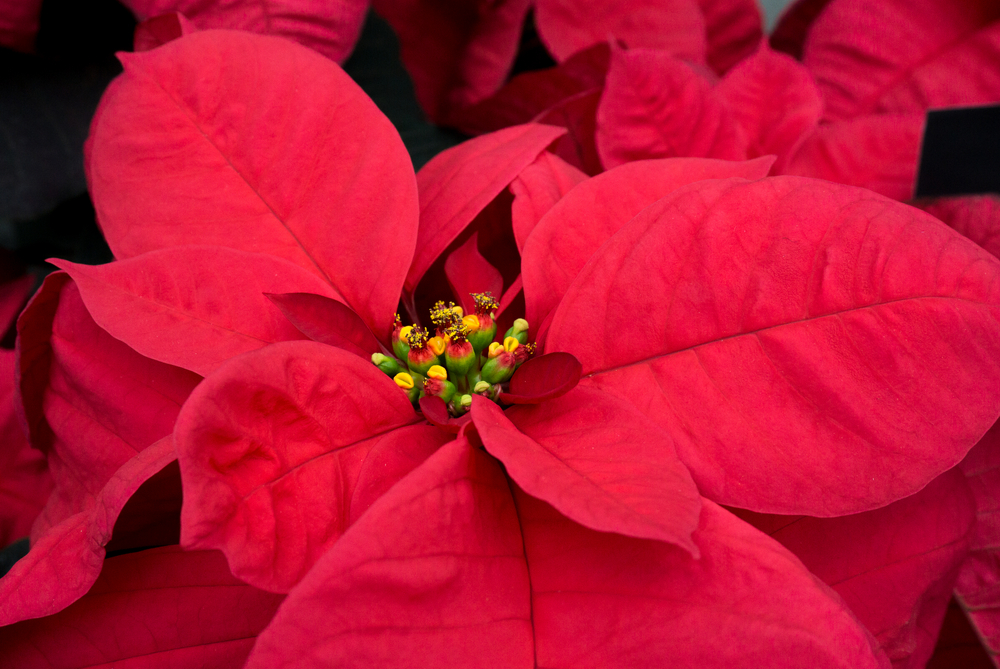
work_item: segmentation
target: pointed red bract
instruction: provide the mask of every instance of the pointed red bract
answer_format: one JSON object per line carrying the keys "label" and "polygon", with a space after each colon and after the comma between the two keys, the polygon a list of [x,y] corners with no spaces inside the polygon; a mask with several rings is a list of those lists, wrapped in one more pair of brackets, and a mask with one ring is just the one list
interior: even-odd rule
{"label": "pointed red bract", "polygon": [[532,358],[526,361],[519,367],[510,381],[508,390],[500,393],[499,399],[504,403],[513,404],[538,404],[564,395],[575,387],[580,379],[582,368],[578,360],[570,354],[556,352]]}
{"label": "pointed red bract", "polygon": [[825,99],[827,120],[839,120],[872,113],[921,111],[929,107],[984,103],[1000,101],[1000,71],[995,66],[1000,56],[1000,6],[992,0],[969,0],[962,2],[943,0],[884,0],[876,5],[862,0],[838,0],[830,3],[811,26],[802,59],[816,78]]}
{"label": "pointed red bract", "polygon": [[838,518],[739,515],[778,541],[798,557],[811,572],[834,589],[877,640],[890,659],[899,667],[923,667],[933,651],[938,630],[948,605],[959,567],[965,557],[975,528],[976,506],[964,476],[956,468],[934,480],[920,492],[877,510]]}
{"label": "pointed red bract", "polygon": [[519,251],[523,252],[525,242],[539,220],[573,187],[587,179],[587,175],[552,153],[544,152],[534,162],[524,169],[511,183],[509,187],[514,199],[511,209],[512,230]]}
{"label": "pointed red bract", "polygon": [[509,476],[528,493],[551,504],[565,516],[592,529],[643,538],[655,539],[679,546],[697,558],[698,550],[690,536],[698,524],[701,499],[688,471],[678,459],[668,437],[652,423],[622,401],[591,389],[578,389],[565,396],[537,406],[518,406],[503,412],[494,402],[473,395],[472,419],[488,452],[502,461]]}
{"label": "pointed red bract", "polygon": [[707,48],[707,62],[717,73],[722,74],[753,53],[757,48],[763,37],[763,31],[761,10],[756,0],[698,0],[703,13],[706,26]]}
{"label": "pointed red bract", "polygon": [[77,669],[81,667],[139,666],[148,667],[238,667],[245,659],[257,634],[267,625],[283,597],[241,583],[229,573],[223,555],[214,551],[185,552],[175,546],[138,552],[109,559],[100,578],[80,601],[57,615],[0,628],[0,665],[25,669]]}
{"label": "pointed red bract", "polygon": [[412,263],[406,277],[405,289],[412,293],[423,276],[435,261],[475,218],[520,172],[534,161],[542,151],[565,131],[559,128],[527,123],[471,140],[439,154],[422,168],[417,176],[420,192],[420,227]]}
{"label": "pointed red bract", "polygon": [[337,62],[343,62],[350,54],[359,36],[369,4],[363,0],[261,0],[257,2],[220,2],[206,3],[199,0],[124,0],[123,4],[129,7],[141,21],[170,12],[181,12],[199,29],[232,29],[280,36],[300,43]]}
{"label": "pointed red bract", "polygon": [[33,522],[45,504],[53,485],[44,454],[30,445],[15,412],[15,351],[0,351],[0,549],[29,534]]}
{"label": "pointed red bract", "polygon": [[540,328],[579,272],[601,245],[644,208],[682,186],[702,180],[735,177],[758,179],[765,177],[773,162],[770,157],[744,162],[736,162],[695,158],[679,158],[628,163],[585,182],[557,203],[539,222],[524,246],[522,267],[526,290],[526,316],[539,341],[543,341],[544,329]]}
{"label": "pointed red bract", "polygon": [[[40,385],[38,395],[22,397],[25,402],[39,402],[38,406],[25,406],[26,415],[40,417],[45,424],[31,444],[46,453],[56,486],[32,531],[32,538],[74,514],[88,509],[111,476],[141,451],[172,432],[174,421],[183,402],[201,378],[191,372],[146,358],[112,337],[95,323],[85,308],[76,285],[69,281],[62,288],[46,342],[48,376],[34,381]],[[24,320],[36,317],[26,311]]]}
{"label": "pointed red bract", "polygon": [[697,0],[638,0],[625,7],[615,0],[594,0],[584,3],[568,0],[535,0],[535,18],[539,35],[550,53],[561,62],[582,49],[607,41],[611,37],[621,41],[629,47],[657,48],[691,61],[704,62],[706,50],[705,21]]}
{"label": "pointed red bract", "polygon": [[105,554],[105,546],[111,538],[115,523],[124,506],[143,483],[159,472],[175,458],[172,442],[168,435],[123,464],[90,499],[85,501],[78,512],[59,518],[59,522],[33,534],[30,552],[20,559],[0,581],[0,626],[56,613],[86,594],[101,572]]}
{"label": "pointed red bract", "polygon": [[977,196],[966,196],[934,199],[927,201],[919,201],[914,204],[931,214],[994,255],[1000,258],[1000,195],[986,194]]}
{"label": "pointed red bract", "polygon": [[314,341],[344,349],[364,358],[370,358],[372,354],[383,350],[378,340],[368,327],[354,311],[341,302],[322,295],[307,293],[287,293],[283,294],[266,294],[266,297],[275,303],[289,321],[303,334]]}
{"label": "pointed red bract", "polygon": [[[416,237],[417,211],[416,189],[410,160],[394,127],[341,69],[315,52],[281,39],[227,31],[202,31],[141,54],[122,55],[125,72],[105,93],[91,129],[86,153],[89,182],[102,230],[119,260],[161,248],[196,242],[276,255],[299,265],[328,281],[378,335],[387,334]],[[317,151],[322,146],[337,146],[337,151]]]}
{"label": "pointed red bract", "polygon": [[748,140],[748,158],[772,154],[779,156],[775,168],[776,173],[781,173],[783,166],[809,133],[817,127],[822,114],[823,105],[820,93],[808,70],[789,56],[772,51],[764,41],[758,51],[730,71],[715,90],[727,104]]}
{"label": "pointed red bract", "polygon": [[291,263],[269,255],[244,252],[221,247],[176,247],[151,252],[126,260],[99,266],[80,265],[56,259],[51,261],[72,276],[90,313],[102,329],[147,357],[184,368],[205,376],[231,357],[280,341],[303,338],[301,334],[263,294],[300,291],[337,296],[330,286],[313,274]]}
{"label": "pointed red bract", "polygon": [[553,508],[518,491],[515,496],[523,533],[532,586],[532,617],[535,629],[537,667],[657,667],[676,666],[728,669],[735,666],[788,668],[815,667],[889,668],[889,663],[878,651],[874,641],[839,599],[809,573],[795,557],[775,541],[706,500],[694,539],[702,555],[697,561],[677,546],[589,530],[562,517]]}
{"label": "pointed red bract", "polygon": [[628,399],[668,431],[704,495],[718,502],[760,511],[830,516],[872,509],[913,493],[960,460],[1000,412],[1000,262],[929,216],[866,191],[815,180],[781,177],[754,182],[716,181],[684,187],[643,211],[602,247],[575,280],[555,312],[545,344],[547,350],[572,352],[584,366],[583,381]]}
{"label": "pointed red bract", "polygon": [[271,591],[288,591],[345,530],[349,522],[351,497],[366,456],[383,439],[417,439],[419,434],[400,430],[420,420],[402,391],[370,361],[340,349],[313,342],[284,342],[229,360],[196,389],[178,417],[175,438],[185,494],[182,516],[182,545],[192,548],[218,548],[223,550],[235,575],[247,582]]}
{"label": "pointed red bract", "polygon": [[146,51],[163,45],[173,40],[198,30],[184,15],[178,12],[171,12],[144,19],[136,28],[134,38],[134,52]]}
{"label": "pointed red bract", "polygon": [[615,50],[597,115],[597,146],[603,165],[608,169],[634,160],[675,157],[702,157],[741,161],[747,157],[747,139],[727,105],[713,89],[711,83],[689,65],[666,52],[647,49]]}
{"label": "pointed red bract", "polygon": [[474,313],[475,305],[471,293],[490,292],[494,295],[501,295],[503,291],[503,278],[498,270],[491,265],[477,249],[478,233],[473,233],[464,244],[450,253],[444,262],[444,269],[452,291],[465,313]]}
{"label": "pointed red bract", "polygon": [[994,659],[1000,654],[1000,565],[1000,472],[1000,423],[993,426],[970,452],[960,466],[972,489],[977,504],[977,523],[969,556],[962,566],[955,589],[955,596],[977,631],[980,638]]}
{"label": "pointed red bract", "polygon": [[923,114],[878,114],[821,126],[802,143],[783,170],[785,174],[813,177],[865,188],[890,198],[904,201],[910,199],[914,193],[922,137],[924,132],[925,118]]}
{"label": "pointed red bract", "polygon": [[508,484],[495,461],[461,437],[442,448],[374,504],[291,593],[268,628],[260,635],[247,664],[248,669],[287,667],[450,667],[530,669],[534,666],[530,593],[518,522]]}

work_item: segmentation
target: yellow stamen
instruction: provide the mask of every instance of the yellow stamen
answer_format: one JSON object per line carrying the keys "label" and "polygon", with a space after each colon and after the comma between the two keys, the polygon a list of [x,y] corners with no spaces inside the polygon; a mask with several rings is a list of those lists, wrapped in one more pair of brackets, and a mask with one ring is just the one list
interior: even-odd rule
{"label": "yellow stamen", "polygon": [[404,372],[400,372],[393,377],[394,382],[401,388],[408,390],[414,388],[414,380],[410,374]]}
{"label": "yellow stamen", "polygon": [[488,352],[488,358],[492,359],[496,357],[504,351],[504,346],[497,342],[493,342],[489,345]]}
{"label": "yellow stamen", "polygon": [[447,342],[444,337],[435,336],[429,339],[428,345],[436,355],[442,355],[446,348]]}
{"label": "yellow stamen", "polygon": [[506,337],[503,344],[503,349],[511,353],[515,351],[521,343],[514,337]]}
{"label": "yellow stamen", "polygon": [[442,381],[447,379],[447,372],[445,368],[439,365],[433,365],[427,372],[426,376],[433,379],[442,380]]}
{"label": "yellow stamen", "polygon": [[466,316],[462,320],[463,324],[470,333],[477,332],[480,328],[480,324],[479,319],[475,314]]}

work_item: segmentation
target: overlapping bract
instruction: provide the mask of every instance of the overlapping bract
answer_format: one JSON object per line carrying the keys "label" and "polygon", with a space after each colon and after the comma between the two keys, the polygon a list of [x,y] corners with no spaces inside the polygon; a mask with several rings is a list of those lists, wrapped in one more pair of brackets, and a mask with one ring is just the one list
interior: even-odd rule
{"label": "overlapping bract", "polygon": [[[185,548],[221,547],[234,574],[260,589],[290,593],[249,656],[250,667],[336,663],[348,666],[597,666],[624,658],[633,666],[720,666],[766,660],[778,666],[886,667],[885,652],[849,609],[786,548],[718,506],[719,501],[760,511],[835,515],[876,508],[915,492],[960,460],[999,415],[1000,262],[921,212],[854,188],[799,178],[764,179],[771,161],[666,160],[624,164],[598,182],[546,152],[564,134],[557,128],[529,124],[483,137],[436,159],[414,180],[401,145],[384,120],[332,63],[289,42],[206,30],[130,58],[96,118],[87,156],[100,222],[120,260],[105,269],[71,265],[51,279],[22,321],[21,390],[33,440],[49,449],[59,487],[42,525],[50,535],[69,520],[109,538],[118,502],[146,479],[132,473],[155,454],[166,466],[176,450],[184,493],[181,540]],[[566,352],[550,376],[559,392],[536,386],[520,397],[542,403],[503,410],[479,397],[457,435],[424,423],[391,381],[357,353],[320,342],[384,340],[398,298],[414,310],[426,294],[481,272],[502,285],[505,316],[537,313],[545,350]],[[79,587],[48,608],[15,616],[46,615],[72,602],[96,578],[103,547],[90,544]],[[143,416],[121,407],[139,371],[162,395]],[[359,314],[327,325],[310,317],[326,299]],[[98,401],[111,425],[70,431]],[[232,284],[206,274],[206,265],[232,264]],[[533,241],[566,233],[570,251]],[[25,565],[54,566],[37,544]],[[567,354],[580,360],[585,380],[568,393],[576,375]],[[619,200],[598,207],[602,188]]]}

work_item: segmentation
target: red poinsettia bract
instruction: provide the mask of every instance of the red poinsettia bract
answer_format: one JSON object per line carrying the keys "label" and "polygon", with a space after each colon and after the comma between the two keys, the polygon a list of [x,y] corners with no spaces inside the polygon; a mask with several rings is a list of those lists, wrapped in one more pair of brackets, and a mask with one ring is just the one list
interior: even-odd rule
{"label": "red poinsettia bract", "polygon": [[583,3],[560,0],[506,0],[497,3],[477,2],[434,3],[417,0],[379,0],[373,3],[377,12],[388,20],[399,37],[401,57],[413,80],[419,102],[431,119],[461,126],[476,120],[464,110],[496,93],[508,77],[516,57],[526,19],[530,15],[544,49],[560,64],[589,47],[615,38],[632,47],[654,47],[723,73],[755,48],[762,35],[760,8],[752,0],[646,0],[626,5],[607,1]]}
{"label": "red poinsettia bract", "polygon": [[[250,652],[249,666],[600,666],[613,660],[643,666],[780,662],[784,666],[887,667],[885,652],[840,598],[780,544],[719,506],[720,502],[758,512],[835,516],[872,510],[917,492],[960,460],[999,415],[1000,263],[929,216],[859,189],[794,177],[764,179],[770,158],[742,163],[703,159],[634,162],[590,181],[545,151],[562,133],[530,124],[480,138],[435,159],[415,179],[398,134],[335,64],[283,39],[205,30],[131,57],[101,103],[87,148],[88,175],[100,223],[118,260],[102,268],[62,263],[21,319],[21,393],[32,438],[45,446],[57,485],[31,553],[3,579],[5,622],[51,614],[88,592],[126,499],[177,457],[184,496],[179,540],[189,550],[221,549],[234,576],[258,589],[289,594]],[[415,307],[439,271],[455,287],[486,280],[523,301],[544,351],[578,358],[584,378],[506,409],[480,396],[471,397],[471,421],[444,429],[426,422],[395,383],[360,353],[387,341],[398,300]],[[67,589],[58,577],[76,554],[86,558]],[[138,415],[127,404],[139,392],[150,393]],[[52,597],[41,605],[29,596],[42,590]],[[258,597],[255,617],[274,601]]]}

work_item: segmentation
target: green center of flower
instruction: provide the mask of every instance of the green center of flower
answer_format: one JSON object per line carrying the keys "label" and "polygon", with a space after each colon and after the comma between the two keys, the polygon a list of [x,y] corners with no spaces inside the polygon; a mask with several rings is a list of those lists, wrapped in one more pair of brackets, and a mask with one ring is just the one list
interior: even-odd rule
{"label": "green center of flower", "polygon": [[457,417],[469,410],[472,394],[478,394],[499,403],[498,397],[518,367],[535,353],[535,345],[528,343],[529,325],[524,319],[517,319],[501,338],[497,338],[495,311],[499,305],[490,292],[472,294],[476,313],[464,316],[462,309],[451,302],[438,301],[430,310],[430,319],[434,326],[434,335],[417,324],[404,326],[399,315],[395,316],[391,338],[394,357],[378,353],[372,355],[372,362],[393,379],[417,408],[421,396],[438,396],[445,402],[451,415]]}

